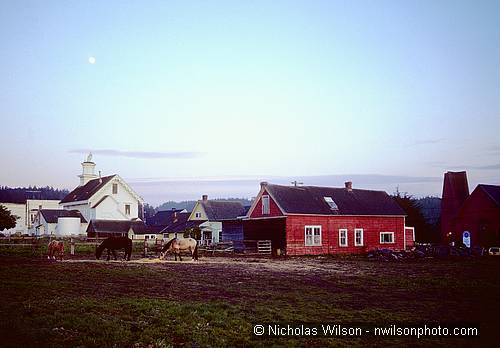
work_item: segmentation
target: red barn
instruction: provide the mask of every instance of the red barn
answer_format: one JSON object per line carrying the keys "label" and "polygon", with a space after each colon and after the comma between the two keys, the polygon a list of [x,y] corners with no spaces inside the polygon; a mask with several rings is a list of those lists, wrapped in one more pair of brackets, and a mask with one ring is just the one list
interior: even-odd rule
{"label": "red barn", "polygon": [[463,242],[463,233],[467,230],[470,234],[470,238],[471,246],[491,247],[496,246],[500,246],[500,186],[479,184],[459,209],[454,222],[454,229],[448,239],[459,244]]}
{"label": "red barn", "polygon": [[352,183],[347,182],[344,188],[339,188],[308,186],[289,186],[273,185],[263,182],[260,191],[248,213],[248,217],[244,222],[245,239],[271,239],[274,253],[284,253],[291,255],[354,253],[363,253],[374,248],[386,248],[396,250],[403,250],[408,246],[413,245],[413,231],[405,229],[405,212],[387,193],[379,191],[352,189]]}

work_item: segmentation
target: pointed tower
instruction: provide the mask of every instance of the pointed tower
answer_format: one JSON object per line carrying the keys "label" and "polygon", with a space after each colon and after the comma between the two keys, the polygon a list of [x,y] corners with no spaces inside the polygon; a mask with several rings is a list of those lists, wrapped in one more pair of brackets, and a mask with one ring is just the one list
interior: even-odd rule
{"label": "pointed tower", "polygon": [[443,189],[441,205],[441,241],[446,244],[457,239],[456,231],[454,231],[455,219],[461,206],[462,206],[465,200],[469,195],[469,190],[466,172],[465,171],[457,172],[452,172],[448,171],[444,176]]}
{"label": "pointed tower", "polygon": [[80,179],[80,185],[78,186],[82,186],[84,185],[91,180],[95,179],[98,177],[95,173],[95,168],[96,164],[92,161],[92,153],[89,153],[86,160],[85,161],[81,163],[82,167],[82,174],[78,176]]}

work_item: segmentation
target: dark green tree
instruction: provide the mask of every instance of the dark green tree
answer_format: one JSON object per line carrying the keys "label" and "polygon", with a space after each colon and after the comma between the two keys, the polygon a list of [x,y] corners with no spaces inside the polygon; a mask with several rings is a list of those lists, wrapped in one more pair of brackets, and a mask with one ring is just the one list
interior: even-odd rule
{"label": "dark green tree", "polygon": [[185,230],[183,234],[184,238],[193,238],[197,240],[200,240],[201,238],[201,229],[198,227],[193,227]]}
{"label": "dark green tree", "polygon": [[155,215],[156,211],[154,207],[153,207],[147,203],[145,203],[143,208],[144,210],[144,218],[146,221]]}
{"label": "dark green tree", "polygon": [[5,229],[10,229],[15,227],[16,225],[16,220],[20,218],[19,217],[11,214],[10,210],[8,210],[5,206],[1,205],[0,206],[0,231],[2,231]]}
{"label": "dark green tree", "polygon": [[405,222],[406,226],[410,226],[415,228],[415,238],[416,242],[424,243],[433,241],[432,235],[432,230],[431,226],[427,223],[424,216],[420,205],[416,199],[406,193],[402,193],[398,190],[394,193],[393,197],[400,206],[405,212],[407,216]]}

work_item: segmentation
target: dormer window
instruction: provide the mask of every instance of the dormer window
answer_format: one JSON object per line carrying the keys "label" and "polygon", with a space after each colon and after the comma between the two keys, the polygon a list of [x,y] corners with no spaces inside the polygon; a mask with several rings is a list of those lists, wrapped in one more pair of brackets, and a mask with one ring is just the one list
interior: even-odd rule
{"label": "dormer window", "polygon": [[113,183],[112,186],[112,194],[117,194],[118,192],[118,185],[117,183]]}
{"label": "dormer window", "polygon": [[262,198],[262,215],[269,215],[270,213],[270,205],[269,196],[267,195],[263,195]]}
{"label": "dormer window", "polygon": [[328,204],[331,210],[335,210],[338,211],[339,209],[337,205],[332,198],[333,197],[324,197],[325,202]]}

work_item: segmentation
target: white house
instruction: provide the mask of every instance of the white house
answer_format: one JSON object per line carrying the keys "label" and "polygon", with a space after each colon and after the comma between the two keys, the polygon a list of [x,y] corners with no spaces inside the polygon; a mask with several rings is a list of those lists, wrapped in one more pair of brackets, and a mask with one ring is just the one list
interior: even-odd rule
{"label": "white house", "polygon": [[91,161],[91,154],[86,161],[82,163],[83,170],[80,176],[80,185],[68,194],[60,203],[61,207],[66,210],[77,210],[82,214],[86,221],[97,220],[108,220],[127,221],[141,219],[142,215],[142,208],[144,201],[118,174],[102,177],[95,175],[95,163]]}
{"label": "white house", "polygon": [[222,221],[227,220],[236,219],[237,217],[245,215],[246,210],[242,204],[238,202],[215,200],[208,200],[208,195],[203,195],[201,200],[198,200],[187,221],[205,221],[199,225],[202,234],[201,239],[201,244],[209,244],[221,242]]}

